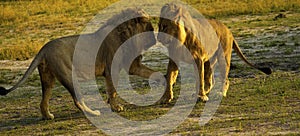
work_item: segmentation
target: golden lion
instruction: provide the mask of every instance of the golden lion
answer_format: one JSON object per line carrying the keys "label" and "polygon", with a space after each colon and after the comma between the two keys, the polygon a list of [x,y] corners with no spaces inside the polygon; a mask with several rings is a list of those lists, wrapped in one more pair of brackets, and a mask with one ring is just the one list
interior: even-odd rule
{"label": "golden lion", "polygon": [[[216,62],[227,69],[221,69],[222,82],[223,86],[222,91],[223,96],[227,96],[226,95],[229,85],[228,75],[230,67],[232,48],[234,48],[240,58],[246,62],[249,65],[267,74],[271,74],[272,72],[270,68],[260,68],[250,63],[245,57],[241,51],[231,32],[225,25],[220,22],[216,20],[208,20],[208,23],[202,20],[192,18],[188,11],[182,7],[178,5],[172,3],[166,5],[162,7],[161,12],[161,18],[159,22],[159,32],[167,33],[165,34],[158,33],[158,41],[165,45],[171,45],[177,44],[177,46],[168,46],[170,56],[181,56],[177,53],[172,54],[172,52],[178,52],[180,45],[184,45],[189,50],[195,61],[199,75],[200,82],[196,84],[199,91],[199,97],[204,101],[208,101],[207,95],[211,89],[214,81],[212,68],[213,68]],[[170,59],[168,65],[166,79],[167,77],[167,85],[166,90],[161,100],[161,104],[162,103],[170,102],[173,98],[172,86],[176,81],[178,73],[178,68],[173,60]],[[207,31],[201,32],[201,30],[206,30],[202,27],[207,27],[209,23],[212,26],[213,34],[220,39],[215,41],[207,41],[203,44],[199,38],[206,35],[199,35],[199,33],[205,33],[209,35]],[[183,60],[186,61],[191,61],[189,60]],[[214,42],[217,44],[212,44]]]}
{"label": "golden lion", "polygon": [[[112,59],[117,50],[125,41],[130,39],[133,36],[145,32],[151,32],[140,39],[131,41],[131,44],[134,44],[134,48],[137,50],[145,49],[150,47],[156,43],[156,39],[153,32],[154,30],[152,25],[149,20],[149,15],[140,9],[127,9],[109,19],[102,27],[95,32],[90,34],[81,35],[88,39],[85,44],[95,46],[99,46],[97,40],[103,38],[102,32],[114,26],[114,24],[118,26],[111,31],[103,41],[101,47],[98,52],[95,67],[95,75],[105,77],[107,92],[109,98],[108,102],[109,102],[113,111],[119,111],[123,109],[116,101],[116,91],[112,83],[111,70]],[[28,77],[34,70],[36,68],[38,68],[42,85],[42,100],[40,106],[42,115],[44,119],[52,119],[55,117],[49,111],[49,100],[51,96],[51,90],[55,82],[55,78],[70,92],[76,106],[81,110],[93,115],[100,115],[100,112],[96,110],[92,110],[84,104],[83,100],[76,97],[72,80],[72,60],[76,43],[80,36],[80,35],[75,35],[61,38],[50,41],[41,49],[30,65],[25,74],[19,82],[11,88],[7,89],[0,87],[0,95],[5,95],[19,87]],[[129,70],[129,74],[139,75],[139,76],[148,78],[154,71],[141,64],[141,56],[139,56],[132,63]]]}

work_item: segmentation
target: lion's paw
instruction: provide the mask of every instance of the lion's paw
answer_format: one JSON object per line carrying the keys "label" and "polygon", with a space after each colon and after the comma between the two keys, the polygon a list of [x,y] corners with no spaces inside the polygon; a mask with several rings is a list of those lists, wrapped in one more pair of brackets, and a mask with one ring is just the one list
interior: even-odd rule
{"label": "lion's paw", "polygon": [[172,98],[170,98],[162,97],[158,102],[158,104],[167,104],[171,102],[172,100]]}
{"label": "lion's paw", "polygon": [[204,102],[207,102],[209,99],[206,95],[200,96],[199,94],[199,98]]}
{"label": "lion's paw", "polygon": [[54,119],[54,115],[50,113],[49,114],[42,117],[43,120],[50,120]]}
{"label": "lion's paw", "polygon": [[95,116],[100,116],[100,114],[101,114],[99,110],[95,110],[94,113]]}
{"label": "lion's paw", "polygon": [[218,92],[217,95],[221,97],[226,97],[226,92]]}
{"label": "lion's paw", "polygon": [[123,106],[119,105],[121,104],[111,104],[111,107],[112,111],[117,112],[125,111],[124,110]]}
{"label": "lion's paw", "polygon": [[222,94],[224,98],[225,97],[227,96],[227,92],[223,92]]}
{"label": "lion's paw", "polygon": [[101,114],[99,110],[95,110],[93,111],[85,112],[93,116],[100,116],[100,114]]}

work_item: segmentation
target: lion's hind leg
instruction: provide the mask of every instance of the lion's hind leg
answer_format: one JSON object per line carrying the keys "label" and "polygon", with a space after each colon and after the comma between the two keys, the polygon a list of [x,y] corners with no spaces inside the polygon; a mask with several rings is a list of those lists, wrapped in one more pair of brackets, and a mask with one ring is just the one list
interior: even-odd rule
{"label": "lion's hind leg", "polygon": [[40,78],[42,86],[42,100],[40,104],[40,109],[44,120],[45,119],[54,119],[54,115],[50,113],[49,108],[49,100],[51,96],[51,89],[53,88],[55,81],[55,76],[50,71],[45,64],[45,63],[42,62],[38,67],[39,72],[40,76]]}
{"label": "lion's hind leg", "polygon": [[[86,113],[94,116],[98,116],[100,115],[100,111],[96,110],[92,110],[88,107],[85,104],[83,99],[81,98],[80,98],[80,95],[78,95],[76,96],[75,91],[75,89],[72,82],[72,77],[67,74],[62,74],[58,79],[64,87],[68,90],[71,95],[73,99],[74,103],[78,109],[79,108],[82,111]],[[77,96],[78,96],[79,96],[78,98]]]}
{"label": "lion's hind leg", "polygon": [[[229,89],[229,81],[228,77],[230,68],[231,54],[231,50],[227,51],[230,53],[225,53],[223,56],[223,54],[218,56],[219,58],[218,57],[218,62],[221,68],[220,70],[221,74],[220,74],[222,82],[222,86],[221,95],[224,97],[226,97],[228,89]],[[225,59],[224,57],[225,55]]]}

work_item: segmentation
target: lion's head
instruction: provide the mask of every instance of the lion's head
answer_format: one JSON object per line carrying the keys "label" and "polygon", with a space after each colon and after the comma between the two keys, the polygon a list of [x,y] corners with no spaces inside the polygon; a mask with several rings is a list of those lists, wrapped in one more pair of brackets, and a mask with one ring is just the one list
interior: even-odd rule
{"label": "lion's head", "polygon": [[159,32],[166,33],[164,34],[159,33],[158,36],[158,41],[164,44],[168,44],[173,43],[180,40],[180,44],[184,44],[187,42],[194,30],[194,26],[192,20],[193,20],[190,14],[185,10],[181,7],[171,3],[172,4],[166,4],[166,5],[162,7],[160,16],[161,16],[159,23]]}
{"label": "lion's head", "polygon": [[[149,16],[146,12],[141,9],[134,8],[131,8],[124,10],[119,14],[114,16],[106,22],[107,23],[103,25],[103,27],[98,30],[101,35],[101,30],[111,27],[115,27],[110,33],[106,39],[110,42],[118,43],[120,45],[124,43],[125,41],[130,40],[130,43],[134,45],[134,47],[138,50],[147,49],[152,46],[156,44],[156,39],[154,33],[154,29],[150,21],[150,17]],[[141,36],[137,35],[145,32],[149,32],[151,33],[146,33]]]}

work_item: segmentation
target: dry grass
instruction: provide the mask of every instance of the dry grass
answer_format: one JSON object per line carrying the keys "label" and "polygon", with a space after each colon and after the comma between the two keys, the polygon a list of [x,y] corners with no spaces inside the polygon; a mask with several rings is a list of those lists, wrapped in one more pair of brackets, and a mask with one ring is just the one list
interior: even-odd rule
{"label": "dry grass", "polygon": [[230,16],[234,15],[247,14],[263,14],[272,12],[289,11],[294,11],[298,10],[299,11],[300,4],[300,0],[201,0],[197,1],[193,0],[185,0],[189,3],[204,14],[205,15],[215,17]]}
{"label": "dry grass", "polygon": [[118,0],[103,0],[100,2],[97,0],[77,0],[73,1],[53,0],[48,1],[44,0],[38,1],[10,1],[0,2],[0,25],[1,23],[0,32],[0,59],[19,60],[25,60],[34,56],[41,47],[48,41],[55,38],[67,35],[78,34],[84,26],[84,24],[88,21],[100,10],[106,7],[110,4]]}
{"label": "dry grass", "polygon": [[[31,1],[19,0],[15,1],[5,0],[0,2],[0,60],[25,60],[33,57],[42,46],[49,40],[63,36],[76,34],[80,33],[87,22],[100,10],[119,0],[41,0]],[[191,5],[205,15],[211,17],[222,18],[222,17],[245,14],[264,14],[272,12],[290,11],[295,12],[300,12],[300,0],[183,0]]]}

